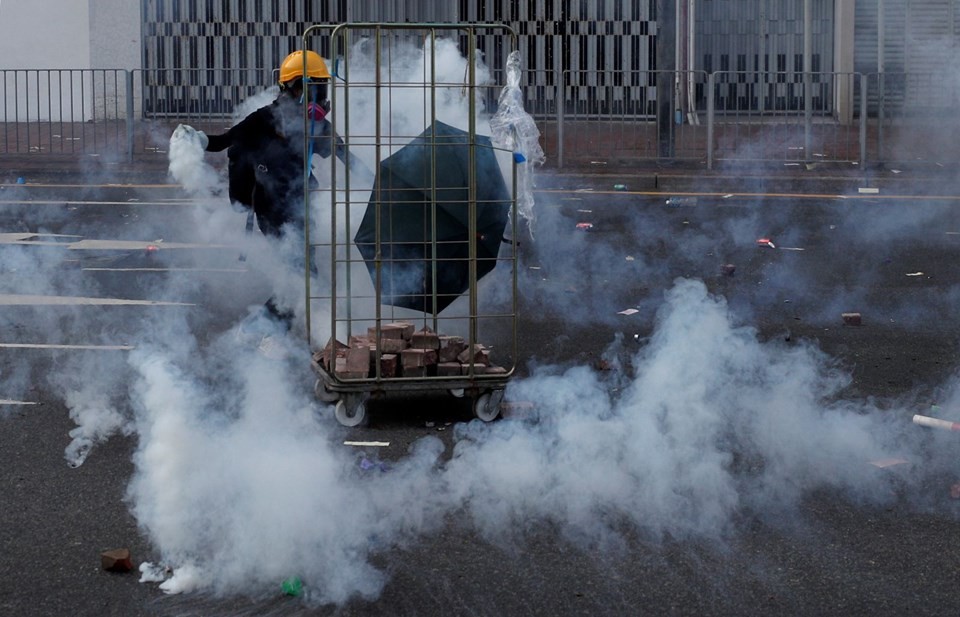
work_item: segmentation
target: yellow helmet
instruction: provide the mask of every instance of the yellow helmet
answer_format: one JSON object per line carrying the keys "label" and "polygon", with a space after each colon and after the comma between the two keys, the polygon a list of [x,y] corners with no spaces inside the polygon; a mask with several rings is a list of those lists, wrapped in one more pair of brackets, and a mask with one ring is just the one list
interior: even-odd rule
{"label": "yellow helmet", "polygon": [[279,71],[279,83],[283,84],[294,80],[303,76],[304,72],[304,53],[306,54],[306,76],[313,79],[330,79],[331,76],[327,67],[326,63],[320,55],[315,52],[308,50],[305,53],[301,50],[297,50],[288,55],[282,62]]}

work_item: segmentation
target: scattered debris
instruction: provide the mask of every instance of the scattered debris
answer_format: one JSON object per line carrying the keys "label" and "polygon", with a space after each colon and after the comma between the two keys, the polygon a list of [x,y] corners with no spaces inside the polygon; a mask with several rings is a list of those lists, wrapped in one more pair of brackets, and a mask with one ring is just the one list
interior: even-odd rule
{"label": "scattered debris", "polygon": [[593,228],[593,224],[588,222],[581,222],[576,224],[576,229],[581,230],[589,230]]}
{"label": "scattered debris", "polygon": [[726,276],[733,276],[736,270],[736,265],[728,263],[721,266],[721,273]]}
{"label": "scattered debris", "polygon": [[627,316],[635,314],[639,312],[637,309],[633,308],[629,308],[618,312],[617,314],[621,315],[625,315]]}
{"label": "scattered debris", "polygon": [[901,170],[895,169],[891,169],[890,171],[895,174],[897,174],[901,173]]}
{"label": "scattered debris", "polygon": [[879,194],[880,190],[879,188],[865,187],[860,187],[857,191],[861,194]]}
{"label": "scattered debris", "polygon": [[695,197],[687,196],[675,196],[669,197],[666,201],[666,205],[671,206],[696,206],[699,200]]}
{"label": "scattered debris", "polygon": [[101,564],[103,569],[111,572],[126,573],[130,572],[134,569],[131,559],[130,552],[127,548],[116,549],[108,550],[101,553]]}
{"label": "scattered debris", "polygon": [[722,197],[724,199],[728,199],[734,197],[734,194],[727,194]]}
{"label": "scattered debris", "polygon": [[806,249],[799,247],[779,247],[779,250],[792,251],[803,251]]}
{"label": "scattered debris", "polygon": [[627,255],[625,259],[627,261],[635,261],[635,258],[632,256]]}
{"label": "scattered debris", "polygon": [[158,564],[154,564],[149,562],[145,562],[140,565],[139,570],[141,574],[139,581],[140,583],[155,582],[163,582],[172,572],[172,568]]}
{"label": "scattered debris", "polygon": [[303,583],[299,577],[291,577],[281,582],[281,589],[284,594],[289,596],[298,597],[303,593]]}
{"label": "scattered debris", "polygon": [[617,191],[626,191],[628,187],[624,184],[615,184],[613,188]]}
{"label": "scattered debris", "polygon": [[344,445],[348,446],[361,447],[389,447],[390,442],[376,441],[344,441]]}
{"label": "scattered debris", "polygon": [[887,458],[873,461],[869,461],[869,464],[879,468],[886,468],[903,464],[908,464],[908,461],[903,459],[897,458]]}
{"label": "scattered debris", "polygon": [[919,277],[924,275],[925,274],[921,271],[917,271],[919,272],[907,273],[906,276],[911,277]]}
{"label": "scattered debris", "polygon": [[374,461],[363,456],[358,463],[359,468],[363,471],[369,471],[373,469],[377,469],[382,472],[386,472],[389,471],[389,467],[386,463],[378,461]]}
{"label": "scattered debris", "polygon": [[842,313],[842,318],[845,325],[854,326],[858,326],[862,325],[862,318],[860,312],[850,312],[848,313]]}
{"label": "scattered debris", "polygon": [[756,242],[758,246],[766,246],[770,248],[776,248],[775,244],[768,238],[762,237],[764,238],[759,238]]}

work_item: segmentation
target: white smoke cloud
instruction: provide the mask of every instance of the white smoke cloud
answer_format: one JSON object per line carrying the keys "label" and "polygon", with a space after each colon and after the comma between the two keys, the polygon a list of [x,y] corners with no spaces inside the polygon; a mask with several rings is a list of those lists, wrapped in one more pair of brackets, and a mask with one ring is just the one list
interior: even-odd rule
{"label": "white smoke cloud", "polygon": [[679,280],[666,296],[650,343],[633,357],[635,377],[622,394],[614,394],[591,369],[546,367],[511,386],[512,396],[538,402],[538,424],[504,422],[494,426],[466,425],[445,473],[452,488],[479,528],[495,538],[505,529],[521,529],[532,521],[551,521],[573,538],[596,545],[620,540],[624,523],[652,539],[687,537],[723,538],[731,532],[738,512],[788,514],[807,491],[832,485],[859,499],[881,500],[890,496],[883,484],[890,479],[866,464],[873,458],[915,455],[915,430],[894,414],[884,414],[865,403],[832,400],[850,379],[830,358],[810,345],[786,347],[760,342],[753,328],[735,326],[723,299],[710,296],[701,281]]}
{"label": "white smoke cloud", "polygon": [[[290,267],[302,246],[243,234],[243,214],[232,211],[204,152],[186,144],[170,150],[172,174],[197,200],[187,224],[196,238],[238,245],[253,273],[239,284],[225,284],[197,311],[166,314],[145,319],[127,364],[107,378],[73,366],[63,387],[76,427],[66,456],[77,465],[96,443],[116,433],[136,432],[135,474],[128,488],[129,505],[156,552],[157,567],[146,563],[142,580],[159,582],[165,592],[264,596],[277,593],[280,582],[294,576],[304,580],[307,603],[338,604],[379,595],[389,576],[374,565],[379,555],[415,541],[449,515],[463,513],[490,541],[522,544],[524,531],[541,522],[555,525],[573,542],[594,546],[624,546],[627,536],[725,539],[735,532],[739,514],[771,516],[788,513],[809,490],[834,486],[856,501],[888,500],[893,477],[866,464],[873,458],[900,456],[920,461],[917,431],[904,427],[900,411],[840,397],[851,378],[835,361],[810,344],[766,343],[698,279],[721,261],[718,250],[734,238],[751,243],[759,230],[751,217],[732,217],[725,228],[680,234],[654,217],[631,213],[622,223],[636,232],[639,251],[631,262],[618,250],[589,243],[566,227],[577,220],[541,217],[537,245],[547,266],[575,281],[608,270],[609,280],[652,277],[651,288],[670,287],[665,296],[648,299],[648,309],[659,305],[655,330],[643,347],[624,347],[620,336],[608,352],[617,374],[601,376],[586,366],[539,366],[509,386],[510,398],[536,402],[539,420],[458,425],[452,454],[435,438],[422,439],[385,471],[360,468],[353,453],[342,448],[329,410],[315,402],[304,342],[297,331],[284,341],[296,353],[282,361],[268,360],[237,339],[233,326],[273,293],[290,306],[302,301],[303,274]],[[385,129],[400,137],[386,149],[397,149],[426,126],[422,93],[402,85],[424,80],[424,49],[412,49],[396,56],[394,103],[383,110]],[[464,128],[466,103],[460,86],[466,64],[453,43],[438,41],[438,78],[452,85],[440,92],[440,119]],[[562,289],[535,302],[556,301],[558,314],[593,325],[624,306],[583,293],[570,294]],[[234,315],[223,333],[193,327],[198,313],[219,302]],[[351,97],[351,133],[372,134],[372,97]],[[330,237],[328,195],[311,202],[318,242]],[[485,280],[485,294],[502,302],[509,277],[504,268]],[[661,252],[681,262],[691,277],[659,285],[669,270]],[[369,275],[354,251],[356,295],[370,296]],[[173,278],[167,290],[174,296],[202,293],[183,278]],[[348,78],[364,82],[373,68],[360,53]],[[359,223],[367,198],[363,192],[350,200],[353,226]],[[312,317],[324,343],[327,313],[322,307]],[[246,112],[272,100],[274,93],[264,93]],[[357,149],[372,167],[373,148]],[[316,280],[320,288],[329,272],[322,267]],[[338,204],[348,201],[340,190],[331,198]],[[355,227],[337,232],[352,237]]]}

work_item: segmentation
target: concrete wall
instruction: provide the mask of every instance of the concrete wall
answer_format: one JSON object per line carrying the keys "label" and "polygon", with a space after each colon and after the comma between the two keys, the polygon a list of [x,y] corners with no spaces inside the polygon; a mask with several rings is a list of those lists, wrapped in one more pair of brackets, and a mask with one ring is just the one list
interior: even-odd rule
{"label": "concrete wall", "polygon": [[141,30],[140,3],[129,0],[44,0],[0,0],[0,113],[7,119],[21,122],[41,120],[76,122],[124,117],[126,110],[126,73],[115,69],[136,69],[141,67],[140,38]]}

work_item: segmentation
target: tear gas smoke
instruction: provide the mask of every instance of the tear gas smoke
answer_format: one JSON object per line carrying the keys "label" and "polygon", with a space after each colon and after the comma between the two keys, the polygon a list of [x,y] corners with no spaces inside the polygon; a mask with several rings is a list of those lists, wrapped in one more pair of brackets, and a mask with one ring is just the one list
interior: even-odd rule
{"label": "tear gas smoke", "polygon": [[[512,398],[537,401],[539,422],[471,423],[457,427],[457,444],[450,454],[437,439],[424,438],[386,472],[364,472],[337,442],[329,412],[318,421],[309,367],[295,359],[307,353],[295,334],[286,343],[298,352],[283,361],[269,361],[238,341],[233,330],[194,339],[187,314],[169,314],[149,322],[130,357],[132,417],[117,411],[116,388],[79,388],[69,403],[78,425],[73,453],[78,457],[111,431],[136,431],[135,474],[127,490],[131,509],[157,551],[157,562],[175,569],[160,585],[165,591],[260,595],[275,593],[279,581],[295,575],[306,581],[307,602],[341,604],[353,597],[376,598],[387,579],[372,563],[378,554],[407,545],[451,513],[463,513],[491,540],[504,543],[539,522],[556,525],[568,539],[587,546],[625,546],[629,536],[722,539],[735,532],[739,513],[773,516],[790,512],[807,491],[821,487],[837,487],[853,499],[872,502],[889,498],[892,479],[864,463],[880,456],[919,457],[914,430],[901,431],[894,414],[865,403],[838,399],[850,376],[811,344],[784,346],[760,341],[755,330],[740,325],[723,298],[711,295],[701,281],[680,278],[648,306],[660,305],[653,335],[642,349],[613,347],[607,353],[625,367],[614,386],[585,367],[542,366],[510,385]],[[659,232],[651,218],[632,213],[628,228],[645,250],[632,263],[610,248],[609,263],[580,259],[587,247],[550,228],[560,223],[548,216],[540,219],[537,247],[549,265],[569,266],[571,272],[618,263],[610,278],[668,272],[657,257]],[[243,218],[226,207],[220,177],[203,172],[197,149],[171,148],[171,173],[197,197],[196,217],[210,217],[196,233],[237,239]],[[302,292],[302,273],[291,271],[289,258],[301,248],[254,237],[241,242],[269,285],[261,298],[276,292],[294,306]],[[426,126],[422,92],[397,86],[393,105],[381,110],[399,147]],[[739,219],[727,228],[680,239],[697,256],[688,259],[692,271],[729,236],[751,230],[749,219]],[[394,56],[393,85],[424,80],[424,51],[412,48]],[[459,84],[465,63],[452,43],[437,41],[438,78]],[[466,105],[455,85],[439,96],[438,118],[462,128]],[[370,96],[350,98],[350,134],[361,133],[375,116]],[[319,238],[330,237],[329,213],[320,199],[311,204]],[[259,294],[241,284],[230,290],[238,306],[231,327],[246,314],[242,297]],[[351,65],[351,79],[360,81],[373,64],[362,54]],[[571,312],[588,295],[550,297]],[[165,578],[152,564],[144,565],[143,581]],[[373,148],[360,148],[360,157],[373,164]]]}

